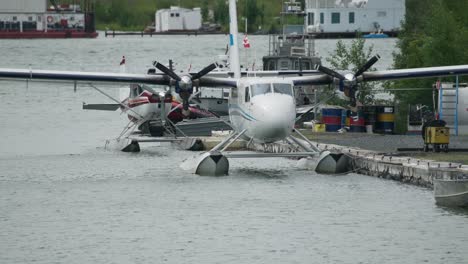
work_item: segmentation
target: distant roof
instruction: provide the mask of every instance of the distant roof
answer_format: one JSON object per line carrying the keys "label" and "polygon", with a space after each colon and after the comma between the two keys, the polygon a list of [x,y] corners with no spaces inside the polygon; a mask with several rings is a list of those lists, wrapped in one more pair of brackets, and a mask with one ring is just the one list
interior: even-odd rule
{"label": "distant roof", "polygon": [[168,9],[160,9],[156,11],[158,12],[175,11],[183,11],[188,12],[195,11],[199,11],[202,9],[198,7],[191,9],[185,8],[177,6],[172,6]]}

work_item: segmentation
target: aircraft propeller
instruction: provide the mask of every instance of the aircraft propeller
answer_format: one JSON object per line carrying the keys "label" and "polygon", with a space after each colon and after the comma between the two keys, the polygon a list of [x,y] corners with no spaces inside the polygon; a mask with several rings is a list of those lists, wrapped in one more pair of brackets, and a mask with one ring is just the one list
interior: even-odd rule
{"label": "aircraft propeller", "polygon": [[358,90],[358,83],[363,80],[359,78],[359,77],[368,70],[380,59],[380,55],[375,55],[370,59],[353,74],[349,74],[343,75],[329,68],[319,65],[317,68],[317,70],[334,78],[339,81],[340,90],[344,92],[346,96],[350,97],[351,107],[356,107],[357,103],[356,93]]}
{"label": "aircraft propeller", "polygon": [[153,64],[154,66],[173,80],[175,81],[175,88],[177,93],[179,94],[183,101],[183,110],[188,111],[189,103],[194,86],[198,86],[197,82],[200,78],[204,76],[213,70],[217,68],[217,64],[213,63],[204,68],[197,73],[193,75],[189,74],[181,76],[178,75],[173,71],[162,64],[155,61]]}

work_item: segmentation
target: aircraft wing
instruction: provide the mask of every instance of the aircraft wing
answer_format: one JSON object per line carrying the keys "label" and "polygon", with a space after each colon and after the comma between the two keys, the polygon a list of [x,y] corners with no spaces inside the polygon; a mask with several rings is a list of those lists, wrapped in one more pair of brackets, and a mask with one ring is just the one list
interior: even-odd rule
{"label": "aircraft wing", "polygon": [[384,71],[364,72],[362,75],[362,81],[376,81],[389,80],[408,79],[415,78],[436,77],[443,76],[460,75],[464,75],[468,74],[468,65],[460,65],[458,66],[446,66],[438,67],[416,68],[409,69],[389,70]]}
{"label": "aircraft wing", "polygon": [[237,87],[237,83],[236,79],[228,78],[207,77],[206,77],[201,77],[199,80],[199,85],[203,87],[212,87],[217,88],[230,87],[234,88]]}
{"label": "aircraft wing", "polygon": [[296,77],[292,78],[294,86],[305,85],[320,85],[329,84],[333,82],[333,77],[329,76],[325,74],[319,74],[315,75],[302,77]]}
{"label": "aircraft wing", "polygon": [[[468,65],[461,65],[457,66],[453,66],[431,67],[419,68],[401,69],[395,70],[375,71],[371,72],[367,71],[357,78],[359,82],[363,81],[366,82],[375,81],[394,80],[418,78],[440,77],[458,75],[468,75]],[[291,78],[294,85],[320,85],[333,83],[335,79],[331,76],[326,74],[316,74],[316,75],[297,77],[284,77],[287,78]]]}
{"label": "aircraft wing", "polygon": [[123,83],[127,84],[134,83],[139,83],[161,85],[167,85],[170,83],[170,79],[164,75],[129,74],[127,73],[110,73],[88,72],[66,71],[39,70],[19,69],[10,69],[0,68],[0,79],[21,80],[45,80],[49,81],[72,82],[88,83],[92,82],[109,83]]}
{"label": "aircraft wing", "polygon": [[[294,70],[286,70],[284,71],[241,71],[241,76],[244,77],[250,76],[263,77],[285,76],[298,75],[305,75],[307,76],[312,75],[321,74],[319,71],[315,70],[306,70],[302,71]],[[206,75],[207,77],[226,78],[234,76],[234,73],[231,71],[212,71]],[[193,75],[196,73],[190,73]]]}

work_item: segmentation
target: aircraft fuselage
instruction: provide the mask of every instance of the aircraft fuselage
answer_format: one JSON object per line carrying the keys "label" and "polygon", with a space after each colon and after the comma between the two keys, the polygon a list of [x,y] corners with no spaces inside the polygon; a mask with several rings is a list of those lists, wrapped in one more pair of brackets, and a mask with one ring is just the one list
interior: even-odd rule
{"label": "aircraft fuselage", "polygon": [[246,130],[243,137],[248,140],[252,139],[257,142],[264,143],[268,143],[283,140],[291,134],[294,127],[296,114],[295,102],[292,83],[282,78],[241,78],[236,88],[231,89],[229,101],[229,111],[231,123],[236,131]]}

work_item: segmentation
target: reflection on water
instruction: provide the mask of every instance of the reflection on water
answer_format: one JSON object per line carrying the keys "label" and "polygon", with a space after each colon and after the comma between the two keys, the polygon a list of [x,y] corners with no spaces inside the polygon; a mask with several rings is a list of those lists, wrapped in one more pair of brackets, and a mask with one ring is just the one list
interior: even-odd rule
{"label": "reflection on water", "polygon": [[250,178],[269,179],[280,179],[288,177],[285,173],[284,171],[276,170],[269,170],[267,169],[261,170],[253,168],[242,168],[236,171],[232,171],[232,173],[244,175]]}

